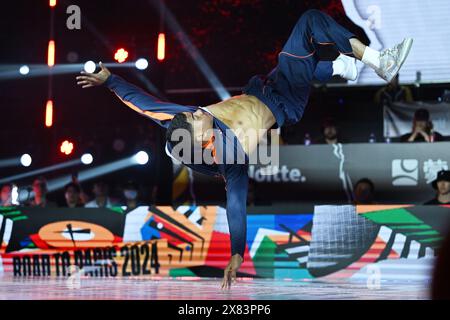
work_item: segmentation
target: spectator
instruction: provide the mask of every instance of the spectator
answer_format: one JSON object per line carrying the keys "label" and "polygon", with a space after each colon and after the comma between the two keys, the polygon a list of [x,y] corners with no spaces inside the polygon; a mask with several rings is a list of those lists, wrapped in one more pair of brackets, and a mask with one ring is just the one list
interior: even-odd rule
{"label": "spectator", "polygon": [[78,174],[77,172],[72,174],[72,183],[76,184],[78,187],[80,192],[79,193],[80,203],[84,205],[85,204],[88,202],[89,202],[89,197],[84,191],[81,184],[78,179]]}
{"label": "spectator", "polygon": [[39,177],[33,181],[33,185],[32,186],[34,194],[34,199],[30,202],[30,206],[35,207],[56,207],[56,203],[47,200],[47,195],[48,191],[47,187],[47,183],[44,177]]}
{"label": "spectator", "polygon": [[13,185],[8,183],[8,184],[3,185],[1,189],[0,204],[1,207],[5,207],[12,206],[12,193]]}
{"label": "spectator", "polygon": [[370,179],[366,178],[362,178],[364,179],[361,179],[355,184],[354,189],[354,203],[357,204],[362,204],[366,205],[371,204],[375,204],[375,188],[373,183]]}
{"label": "spectator", "polygon": [[131,210],[143,204],[139,201],[139,193],[138,188],[136,183],[132,181],[129,181],[124,187],[123,191],[123,195],[125,199],[125,206],[126,206],[128,210]]}
{"label": "spectator", "polygon": [[433,188],[438,191],[437,192],[436,197],[433,199],[425,203],[427,205],[432,205],[437,204],[435,205],[444,204],[450,204],[450,171],[448,170],[442,170],[438,172],[437,177],[432,183]]}
{"label": "spectator", "polygon": [[70,208],[83,207],[83,206],[80,201],[80,188],[78,184],[71,182],[65,186],[65,196],[66,206]]}
{"label": "spectator", "polygon": [[340,140],[338,136],[339,135],[337,126],[333,118],[327,118],[323,121],[321,129],[322,137],[316,140],[315,144],[335,144],[343,141]]}
{"label": "spectator", "polygon": [[86,209],[87,208],[108,208],[112,207],[112,202],[108,195],[109,195],[109,190],[107,185],[103,181],[99,181],[94,184],[93,190],[94,196],[95,194],[95,199],[85,204]]}
{"label": "spectator", "polygon": [[430,115],[427,109],[419,109],[415,111],[412,127],[412,132],[404,135],[400,138],[401,142],[427,142],[442,141],[444,140],[443,136],[439,133],[433,130],[433,124],[430,119]]}
{"label": "spectator", "polygon": [[379,90],[375,95],[375,102],[379,105],[388,105],[394,102],[413,102],[413,98],[412,93],[410,88],[406,86],[399,86],[399,73],[397,76],[388,84],[384,87]]}

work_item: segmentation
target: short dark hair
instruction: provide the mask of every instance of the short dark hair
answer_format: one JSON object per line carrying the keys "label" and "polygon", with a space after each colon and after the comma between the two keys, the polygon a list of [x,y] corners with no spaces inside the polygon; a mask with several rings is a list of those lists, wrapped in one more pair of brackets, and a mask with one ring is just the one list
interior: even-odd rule
{"label": "short dark hair", "polygon": [[430,119],[430,115],[428,110],[423,108],[422,108],[415,110],[414,119],[416,121],[429,121]]}
{"label": "short dark hair", "polygon": [[[192,125],[188,122],[187,123],[187,118],[185,114],[180,113],[175,115],[170,124],[168,128],[167,127],[166,138],[167,142],[171,145],[172,148],[182,141],[176,140],[173,136],[174,131],[178,129],[184,129],[188,131],[190,135],[192,148],[191,149],[191,153],[190,155],[192,160],[194,158],[193,151],[194,150],[193,129]],[[180,156],[183,158],[187,157],[188,155],[181,154]]]}
{"label": "short dark hair", "polygon": [[185,114],[181,113],[179,113],[174,116],[169,125],[167,129],[166,136],[166,140],[172,144],[172,146],[176,145],[179,141],[174,139],[172,136],[175,130],[180,129],[184,129],[188,131],[191,135],[191,138],[193,133],[193,129],[192,125],[188,122],[187,123],[187,118]]}
{"label": "short dark hair", "polygon": [[130,190],[130,189],[134,190],[138,190],[138,186],[136,182],[132,180],[127,181],[124,185],[123,188],[124,189]]}
{"label": "short dark hair", "polygon": [[71,182],[67,184],[66,184],[64,188],[64,190],[66,193],[68,189],[72,187],[73,188],[78,192],[76,193],[81,193],[81,189],[79,185],[75,183]]}
{"label": "short dark hair", "polygon": [[33,181],[33,187],[36,182],[40,184],[43,188],[45,191],[49,191],[48,190],[47,182],[44,176],[40,176]]}
{"label": "short dark hair", "polygon": [[356,182],[355,187],[359,184],[364,183],[368,184],[370,187],[372,193],[376,192],[375,191],[375,187],[374,184],[370,179],[366,178],[364,178],[360,179],[360,180]]}
{"label": "short dark hair", "polygon": [[321,126],[321,132],[324,133],[325,128],[329,127],[333,127],[337,128],[336,122],[334,118],[330,117],[326,117],[328,118],[323,119]]}

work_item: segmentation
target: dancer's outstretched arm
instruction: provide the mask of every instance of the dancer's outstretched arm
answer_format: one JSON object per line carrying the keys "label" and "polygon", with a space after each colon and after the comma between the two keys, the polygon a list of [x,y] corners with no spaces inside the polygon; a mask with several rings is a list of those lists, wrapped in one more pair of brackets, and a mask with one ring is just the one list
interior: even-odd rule
{"label": "dancer's outstretched arm", "polygon": [[246,212],[246,207],[248,184],[248,165],[236,164],[234,165],[230,165],[226,168],[224,176],[226,181],[227,203],[226,211],[229,229],[231,244],[231,254],[232,256],[227,266],[224,271],[224,278],[222,282],[222,289],[230,288],[232,282],[236,281],[236,274],[239,268],[242,263],[246,244],[247,221]]}
{"label": "dancer's outstretched arm", "polygon": [[167,127],[174,115],[183,112],[195,112],[198,107],[190,106],[185,106],[169,102],[164,102],[144,91],[140,88],[126,81],[122,78],[113,74],[100,62],[100,66],[101,70],[96,74],[92,73],[92,74],[81,72],[83,74],[75,79],[78,80],[77,84],[82,86],[82,88],[104,85],[116,94],[118,98],[133,110],[145,116],[149,117],[163,127]]}

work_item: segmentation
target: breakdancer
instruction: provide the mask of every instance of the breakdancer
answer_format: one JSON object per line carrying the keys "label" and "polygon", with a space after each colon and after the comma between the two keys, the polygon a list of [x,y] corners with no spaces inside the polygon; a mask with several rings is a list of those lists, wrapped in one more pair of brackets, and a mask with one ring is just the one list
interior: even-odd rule
{"label": "breakdancer", "polygon": [[[206,107],[185,106],[159,100],[116,75],[111,74],[107,68],[100,62],[101,70],[95,74],[82,73],[77,79],[77,84],[85,88],[103,85],[115,93],[127,106],[141,114],[149,117],[167,129],[166,152],[194,170],[207,174],[222,176],[225,180],[227,199],[226,211],[231,243],[231,258],[224,272],[222,288],[229,288],[236,279],[236,273],[243,261],[246,239],[246,203],[248,184],[248,155],[252,153],[263,138],[261,134],[250,136],[244,133],[249,129],[259,132],[295,123],[301,119],[308,101],[311,81],[315,78],[324,81],[336,75],[353,80],[357,77],[354,57],[371,67],[380,77],[389,82],[397,75],[409,52],[412,45],[412,38],[407,38],[395,46],[380,52],[364,45],[354,35],[338,24],[329,16],[319,10],[308,10],[300,17],[282,50],[279,54],[277,66],[266,76],[254,76],[243,90],[243,94]],[[318,52],[322,46],[332,46],[341,54],[334,62],[321,62]],[[192,161],[193,154],[200,151],[211,156],[213,161]],[[176,148],[186,139],[178,134],[180,130],[189,134],[189,150]],[[240,161],[243,154],[245,161]],[[230,144],[234,147],[226,149]]]}

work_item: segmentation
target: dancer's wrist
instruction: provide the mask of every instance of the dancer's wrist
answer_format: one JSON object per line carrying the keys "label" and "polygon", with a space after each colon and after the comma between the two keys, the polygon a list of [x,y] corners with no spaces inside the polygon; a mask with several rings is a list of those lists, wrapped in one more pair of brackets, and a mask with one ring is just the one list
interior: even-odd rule
{"label": "dancer's wrist", "polygon": [[108,87],[108,89],[111,85],[113,81],[113,74],[110,74],[102,84],[102,85]]}

